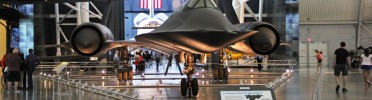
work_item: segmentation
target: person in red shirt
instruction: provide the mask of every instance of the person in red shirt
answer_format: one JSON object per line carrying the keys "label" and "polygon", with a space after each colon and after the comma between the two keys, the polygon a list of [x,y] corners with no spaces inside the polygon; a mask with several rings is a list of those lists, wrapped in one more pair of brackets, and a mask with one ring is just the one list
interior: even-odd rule
{"label": "person in red shirt", "polygon": [[140,66],[140,62],[143,61],[143,57],[139,54],[141,53],[137,53],[134,57],[135,57],[135,62],[134,62],[136,67],[136,71],[141,71],[140,68],[141,70]]}
{"label": "person in red shirt", "polygon": [[8,54],[5,54],[0,62],[0,66],[2,67],[2,70],[3,74],[6,67],[6,60],[7,62],[6,55]]}

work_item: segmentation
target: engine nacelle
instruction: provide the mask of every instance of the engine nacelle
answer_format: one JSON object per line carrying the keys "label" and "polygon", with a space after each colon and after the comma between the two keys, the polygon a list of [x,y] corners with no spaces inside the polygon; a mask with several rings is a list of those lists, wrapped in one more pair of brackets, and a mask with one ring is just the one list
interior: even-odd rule
{"label": "engine nacelle", "polygon": [[72,45],[73,50],[77,53],[81,55],[88,56],[92,56],[97,54],[106,47],[106,42],[109,41],[113,41],[114,39],[112,32],[105,26],[97,23],[84,23],[75,28],[72,34],[71,40],[70,41]]}
{"label": "engine nacelle", "polygon": [[252,23],[247,23],[237,24],[236,26],[240,27],[243,30],[252,30],[257,31],[259,32],[247,38],[242,41],[236,43],[230,47],[231,50],[238,51],[244,53],[254,53],[263,55],[267,55],[273,53],[279,45],[280,43],[280,37],[278,32],[276,28],[271,25],[271,24],[263,22],[250,22]]}

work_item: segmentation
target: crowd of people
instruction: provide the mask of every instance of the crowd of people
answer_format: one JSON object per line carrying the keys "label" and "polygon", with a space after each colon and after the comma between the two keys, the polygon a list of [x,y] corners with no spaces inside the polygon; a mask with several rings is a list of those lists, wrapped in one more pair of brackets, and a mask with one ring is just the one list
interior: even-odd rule
{"label": "crowd of people", "polygon": [[[138,50],[138,51],[133,54],[135,55],[128,55],[134,58],[133,64],[135,64],[135,70],[138,71],[142,71],[146,68],[144,67],[150,67],[152,65],[152,61],[155,60],[156,64],[156,69],[158,70],[160,65],[164,64],[161,61],[166,59],[162,56],[166,56],[164,54],[154,51]],[[119,52],[117,50],[114,55],[114,62],[118,62],[120,61],[120,57],[118,55]],[[116,65],[118,65],[117,63]]]}
{"label": "crowd of people", "polygon": [[[15,48],[11,50],[12,52],[5,55],[4,55],[2,61],[1,59],[1,64],[3,75],[6,75],[7,80],[7,91],[11,91],[14,90],[14,92],[21,92],[19,91],[20,89],[25,90],[33,90],[33,86],[32,75],[34,71],[36,66],[38,66],[39,62],[38,57],[33,53],[33,49],[29,49],[29,56],[28,54],[25,58],[22,52],[20,52],[18,48]],[[21,81],[22,85],[18,85]]]}

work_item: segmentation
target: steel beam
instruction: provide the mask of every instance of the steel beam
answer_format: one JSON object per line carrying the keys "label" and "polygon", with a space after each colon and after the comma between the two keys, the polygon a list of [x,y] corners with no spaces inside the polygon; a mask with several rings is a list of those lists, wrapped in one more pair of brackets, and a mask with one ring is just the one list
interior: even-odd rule
{"label": "steel beam", "polygon": [[80,25],[81,23],[81,9],[80,11],[81,7],[80,9],[81,5],[81,2],[76,2],[76,10],[77,8],[76,13],[77,17],[76,15],[77,20],[76,18],[77,22],[77,25]]}
{"label": "steel beam", "polygon": [[246,10],[250,13],[257,22],[260,20],[258,19],[257,18],[257,17],[246,3],[244,5]]}
{"label": "steel beam", "polygon": [[356,42],[355,49],[359,47],[361,43],[361,37],[360,39],[362,28],[362,26],[363,22],[362,24],[363,16],[364,4],[364,0],[360,0],[359,2],[358,17],[357,25],[356,30]]}
{"label": "steel beam", "polygon": [[97,12],[101,17],[103,15],[92,2],[89,2],[93,8],[97,11]]}
{"label": "steel beam", "polygon": [[[59,28],[59,4],[57,3],[55,3],[55,9],[56,19],[55,17],[56,26],[55,24],[56,30],[56,44],[59,45],[60,45],[60,31],[58,30]],[[60,56],[61,55],[61,51],[60,47],[57,47],[57,49],[56,56]]]}
{"label": "steel beam", "polygon": [[76,7],[75,7],[68,3],[62,3],[68,7],[77,11],[80,10]]}
{"label": "steel beam", "polygon": [[259,12],[258,16],[259,22],[262,22],[262,16],[263,8],[263,4],[264,0],[259,0]]}
{"label": "steel beam", "polygon": [[[81,23],[86,23],[90,22],[89,19],[89,13],[91,13],[89,10],[89,2],[81,2],[80,10],[81,18]],[[99,17],[98,14],[97,17]],[[94,13],[93,15],[95,15]]]}
{"label": "steel beam", "polygon": [[237,16],[238,16],[239,22],[242,23],[244,22],[244,6],[243,5],[245,4],[245,0],[233,0],[233,3],[232,3]]}
{"label": "steel beam", "polygon": [[298,24],[303,25],[338,25],[353,24],[354,25],[358,23],[355,21],[346,21],[344,22],[301,22]]}

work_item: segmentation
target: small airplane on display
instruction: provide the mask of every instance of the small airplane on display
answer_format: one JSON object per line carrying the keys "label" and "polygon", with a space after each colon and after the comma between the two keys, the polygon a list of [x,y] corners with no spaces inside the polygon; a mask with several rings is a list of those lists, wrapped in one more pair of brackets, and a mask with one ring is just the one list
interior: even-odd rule
{"label": "small airplane on display", "polygon": [[[223,79],[227,80],[228,74],[224,61],[226,58],[226,49],[237,52],[266,55],[273,53],[279,45],[280,43],[279,33],[271,24],[263,22],[253,22],[234,25],[225,17],[212,0],[188,0],[185,5],[182,6],[175,10],[171,16],[161,25],[152,32],[141,34],[136,36],[134,41],[114,40],[114,37],[111,31],[105,26],[98,23],[85,23],[80,25],[75,28],[68,46],[73,49],[75,53],[88,57],[95,56],[106,52],[114,48],[121,47],[127,48],[129,46],[141,46],[169,55],[176,54],[180,54],[180,58],[175,59],[182,59],[185,63],[185,69],[179,73],[184,73],[188,77],[181,80],[181,92],[182,96],[186,96],[187,94],[196,96],[198,93],[198,82],[196,78],[192,78],[192,76],[195,72],[195,66],[193,62],[194,57],[193,54],[198,54],[215,53],[216,60],[211,60],[219,63],[218,67],[214,72],[215,79]],[[124,48],[124,67],[130,67],[129,64],[128,50]]]}

